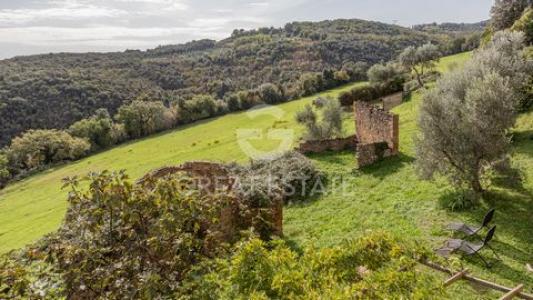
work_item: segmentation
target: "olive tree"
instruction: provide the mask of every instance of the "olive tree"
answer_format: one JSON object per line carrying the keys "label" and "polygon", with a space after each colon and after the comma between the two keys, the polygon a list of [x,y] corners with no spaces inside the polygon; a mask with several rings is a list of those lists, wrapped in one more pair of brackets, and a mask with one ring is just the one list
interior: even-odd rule
{"label": "olive tree", "polygon": [[304,137],[305,140],[322,140],[334,138],[342,136],[343,132],[342,109],[339,102],[329,98],[321,109],[322,115],[321,120],[310,104],[306,105],[303,110],[296,113],[296,121],[300,124],[304,125],[306,129],[306,133]]}
{"label": "olive tree", "polygon": [[533,1],[529,0],[496,0],[494,5],[491,10],[491,23],[493,30],[497,31],[507,29],[513,25],[515,21],[519,19],[526,8],[531,5]]}
{"label": "olive tree", "polygon": [[432,69],[438,61],[441,54],[437,46],[429,43],[417,48],[413,46],[408,47],[400,54],[398,59],[400,64],[405,68],[413,73],[420,87],[424,87],[424,76],[426,71]]}
{"label": "olive tree", "polygon": [[491,169],[495,163],[507,157],[510,145],[509,129],[513,126],[516,118],[517,104],[520,98],[519,83],[531,67],[521,54],[520,44],[524,35],[506,32],[497,34],[491,44],[477,53],[474,57],[464,68],[450,73],[439,80],[435,89],[425,92],[418,122],[420,133],[416,138],[417,165],[420,173],[424,178],[430,179],[437,174],[447,176],[457,188],[468,188],[479,194],[484,191],[481,181],[484,171]]}

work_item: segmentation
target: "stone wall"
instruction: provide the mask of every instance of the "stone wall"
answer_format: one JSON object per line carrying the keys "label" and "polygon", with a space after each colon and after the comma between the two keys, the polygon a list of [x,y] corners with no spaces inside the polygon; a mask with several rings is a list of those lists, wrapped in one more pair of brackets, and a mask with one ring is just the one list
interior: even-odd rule
{"label": "stone wall", "polygon": [[339,151],[348,150],[352,149],[355,150],[357,143],[357,139],[355,135],[345,138],[325,140],[309,141],[305,141],[299,144],[297,151],[303,154],[316,153],[322,153],[328,151]]}
{"label": "stone wall", "polygon": [[357,147],[357,152],[356,152],[358,168],[362,168],[373,164],[383,159],[384,158],[392,156],[392,152],[387,143],[385,142],[380,142],[376,143],[358,144]]}
{"label": "stone wall", "polygon": [[389,111],[395,107],[401,105],[403,102],[404,93],[403,92],[399,92],[394,94],[384,97],[381,99],[383,108],[385,111]]}
{"label": "stone wall", "polygon": [[354,109],[356,128],[358,143],[363,144],[370,144],[382,142],[386,142],[391,151],[391,155],[396,155],[399,151],[399,116],[388,112],[371,104],[363,102],[356,102],[354,105]]}

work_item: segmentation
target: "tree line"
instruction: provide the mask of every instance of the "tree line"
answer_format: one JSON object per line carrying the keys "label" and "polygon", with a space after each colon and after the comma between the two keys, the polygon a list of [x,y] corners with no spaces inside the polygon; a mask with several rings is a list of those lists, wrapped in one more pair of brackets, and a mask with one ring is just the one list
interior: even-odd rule
{"label": "tree line", "polygon": [[180,45],[161,46],[147,51],[131,50],[119,53],[52,54],[13,58],[0,63],[0,146],[5,146],[16,136],[29,129],[66,129],[70,124],[93,115],[101,108],[106,108],[111,115],[116,115],[120,106],[138,99],[162,100],[166,105],[176,101],[192,101],[197,95],[209,95],[229,106],[236,106],[236,97],[230,95],[245,91],[238,96],[242,106],[248,106],[247,102],[253,102],[257,95],[248,91],[258,90],[261,85],[271,83],[288,99],[310,94],[326,86],[333,86],[335,81],[346,81],[364,80],[369,67],[376,63],[390,60],[407,46],[418,46],[430,42],[439,46],[443,53],[457,52],[465,49],[449,48],[456,38],[467,38],[471,32],[444,30],[416,30],[381,23],[358,20],[335,20],[319,22],[292,22],[281,28],[262,28],[255,30],[236,30],[232,36],[219,42],[208,40],[195,41]]}

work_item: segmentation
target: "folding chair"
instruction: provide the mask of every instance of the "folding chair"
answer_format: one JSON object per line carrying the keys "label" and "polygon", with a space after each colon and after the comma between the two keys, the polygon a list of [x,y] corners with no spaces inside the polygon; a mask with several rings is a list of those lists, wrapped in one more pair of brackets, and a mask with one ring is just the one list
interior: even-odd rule
{"label": "folding chair", "polygon": [[493,248],[489,244],[493,237],[497,226],[493,226],[488,232],[486,236],[481,243],[472,243],[464,240],[458,239],[450,239],[445,242],[443,247],[436,250],[437,254],[447,257],[452,253],[456,252],[460,252],[464,254],[469,256],[474,255],[478,256],[485,264],[486,266],[490,268],[490,264],[478,253],[484,248],[489,247],[499,260],[501,260],[499,256]]}
{"label": "folding chair", "polygon": [[495,209],[491,209],[485,216],[481,225],[482,226],[474,226],[463,223],[457,222],[449,224],[447,227],[448,230],[452,230],[457,232],[461,232],[465,234],[466,236],[470,237],[477,234],[482,228],[487,227],[492,220],[495,212]]}

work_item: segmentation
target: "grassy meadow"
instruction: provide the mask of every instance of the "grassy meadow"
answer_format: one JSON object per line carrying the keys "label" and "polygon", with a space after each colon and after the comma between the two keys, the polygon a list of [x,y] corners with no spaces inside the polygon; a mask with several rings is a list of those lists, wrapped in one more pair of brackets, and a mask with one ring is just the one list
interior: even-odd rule
{"label": "grassy meadow", "polygon": [[[311,244],[318,246],[332,246],[345,239],[361,236],[369,230],[386,230],[398,236],[415,239],[431,248],[436,248],[451,234],[442,229],[447,222],[458,220],[479,223],[487,210],[494,206],[497,210],[493,223],[498,226],[493,246],[502,258],[502,262],[496,262],[491,251],[483,251],[483,255],[495,265],[489,270],[477,259],[466,258],[460,261],[477,276],[511,286],[523,282],[530,293],[533,287],[533,277],[526,272],[525,263],[533,263],[533,112],[521,115],[516,127],[513,154],[514,167],[521,171],[522,183],[512,184],[494,179],[489,194],[477,208],[458,212],[449,211],[441,205],[455,195],[446,181],[426,182],[416,177],[413,136],[417,133],[416,121],[419,104],[423,101],[420,93],[415,93],[408,101],[393,110],[400,115],[400,135],[401,155],[386,160],[364,170],[355,170],[355,157],[353,152],[320,154],[312,156],[318,167],[332,178],[342,177],[349,184],[305,204],[287,206],[284,212],[284,232],[287,240],[296,248]],[[132,178],[138,178],[151,169],[193,160],[232,161],[245,162],[249,160],[237,141],[237,129],[260,128],[265,134],[251,143],[257,148],[267,150],[275,148],[280,142],[264,138],[269,129],[294,129],[296,136],[302,135],[302,129],[294,120],[294,113],[313,100],[317,95],[277,106],[283,114],[279,119],[266,114],[252,119],[246,111],[208,120],[121,145],[110,150],[64,166],[59,166],[9,186],[0,193],[0,253],[23,246],[58,228],[66,208],[66,191],[61,191],[61,179],[68,176],[82,176],[89,171],[126,169]],[[465,283],[459,283],[452,286],[450,294],[465,299],[493,299],[501,294],[474,288]],[[438,66],[439,71],[444,72],[467,61],[471,52],[443,58]],[[335,97],[341,92],[362,83],[356,83],[320,94]],[[350,113],[346,113],[346,135],[354,132],[354,126]]]}

